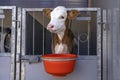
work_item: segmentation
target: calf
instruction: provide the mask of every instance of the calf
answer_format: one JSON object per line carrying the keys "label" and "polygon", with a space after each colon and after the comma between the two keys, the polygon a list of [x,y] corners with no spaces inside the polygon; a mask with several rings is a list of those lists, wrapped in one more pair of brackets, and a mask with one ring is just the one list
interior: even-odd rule
{"label": "calf", "polygon": [[48,25],[47,24],[47,29],[51,32],[55,34],[53,34],[52,43],[52,53],[57,53],[55,54],[60,53],[72,53],[73,49],[74,36],[72,32],[69,28],[69,20],[72,19],[76,18],[76,17],[78,13],[78,11],[76,10],[67,11],[65,7],[61,6],[59,6],[54,9],[53,10],[53,11],[48,8],[44,9],[43,11],[46,16],[51,19]]}

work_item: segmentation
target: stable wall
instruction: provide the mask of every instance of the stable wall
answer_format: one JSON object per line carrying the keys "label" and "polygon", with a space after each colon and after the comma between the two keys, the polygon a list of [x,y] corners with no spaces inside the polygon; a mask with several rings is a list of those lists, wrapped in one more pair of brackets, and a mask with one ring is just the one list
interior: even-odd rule
{"label": "stable wall", "polygon": [[2,0],[1,2],[0,0],[0,5],[15,5],[19,7],[25,7],[23,8],[27,7],[31,7],[29,8],[34,7],[38,7],[42,8],[51,7],[55,7],[59,5],[64,6],[71,7],[71,8],[80,6],[78,7],[87,7],[88,3],[87,5],[88,0]]}
{"label": "stable wall", "polygon": [[102,48],[107,50],[106,51],[105,53],[103,50],[103,69],[102,67],[103,71],[103,80],[120,80],[120,68],[119,70],[120,66],[120,34],[119,36],[120,32],[120,0],[92,0],[92,7],[99,7],[103,9],[106,9],[107,11],[107,21],[106,25],[107,31],[107,39],[106,44],[108,44],[104,47]]}

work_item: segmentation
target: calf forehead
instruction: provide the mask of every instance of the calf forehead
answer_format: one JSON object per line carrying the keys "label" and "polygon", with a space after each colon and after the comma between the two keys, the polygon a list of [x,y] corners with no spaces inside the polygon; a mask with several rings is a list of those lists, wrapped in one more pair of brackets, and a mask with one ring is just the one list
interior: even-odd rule
{"label": "calf forehead", "polygon": [[67,16],[67,12],[66,8],[62,6],[59,6],[55,8],[51,13],[51,17],[59,17],[61,15]]}

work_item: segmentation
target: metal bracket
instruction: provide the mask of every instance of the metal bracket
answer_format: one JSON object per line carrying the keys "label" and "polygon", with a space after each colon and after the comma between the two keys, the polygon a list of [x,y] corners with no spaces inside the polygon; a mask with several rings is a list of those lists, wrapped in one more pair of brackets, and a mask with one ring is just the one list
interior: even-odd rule
{"label": "metal bracket", "polygon": [[19,61],[18,62],[22,61],[25,62],[29,62],[30,64],[34,63],[38,63],[42,61],[41,60],[40,56],[30,55],[26,55],[22,56],[24,55],[20,56],[19,54]]}
{"label": "metal bracket", "polygon": [[102,25],[106,23],[104,22],[100,22],[97,24],[102,24]]}
{"label": "metal bracket", "polygon": [[98,24],[104,25],[103,26],[103,30],[109,30],[109,27],[107,23],[105,22],[99,22]]}

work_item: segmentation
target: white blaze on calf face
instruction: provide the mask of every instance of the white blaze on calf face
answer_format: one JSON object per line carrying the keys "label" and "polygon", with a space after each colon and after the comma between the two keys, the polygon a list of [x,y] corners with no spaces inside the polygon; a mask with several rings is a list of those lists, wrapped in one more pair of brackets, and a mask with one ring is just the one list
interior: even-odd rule
{"label": "white blaze on calf face", "polygon": [[67,17],[67,11],[65,7],[59,6],[55,8],[50,14],[51,19],[47,27],[47,28],[50,32],[57,33],[58,33],[65,30],[66,29],[65,25],[65,21]]}

